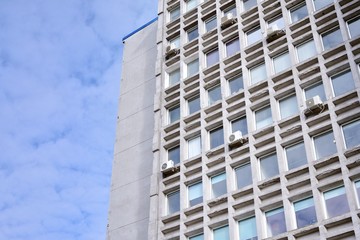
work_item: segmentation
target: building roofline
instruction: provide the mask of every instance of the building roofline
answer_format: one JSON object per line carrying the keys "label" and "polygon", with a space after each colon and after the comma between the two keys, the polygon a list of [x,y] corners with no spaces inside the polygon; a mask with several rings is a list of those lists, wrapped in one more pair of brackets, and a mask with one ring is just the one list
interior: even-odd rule
{"label": "building roofline", "polygon": [[158,17],[157,17],[153,19],[147,23],[133,31],[122,38],[123,43],[125,40],[141,30],[145,28],[149,25],[158,20]]}

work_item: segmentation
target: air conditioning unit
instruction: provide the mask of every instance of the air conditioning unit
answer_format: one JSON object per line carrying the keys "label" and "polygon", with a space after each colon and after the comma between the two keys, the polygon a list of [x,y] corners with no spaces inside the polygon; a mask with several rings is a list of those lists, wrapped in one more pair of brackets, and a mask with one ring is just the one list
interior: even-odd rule
{"label": "air conditioning unit", "polygon": [[241,131],[237,131],[229,135],[228,140],[228,144],[231,146],[239,143],[243,143],[244,140],[242,136],[242,132]]}
{"label": "air conditioning unit", "polygon": [[284,35],[285,35],[285,32],[284,31],[279,29],[277,25],[272,25],[274,26],[269,27],[266,32],[266,39],[268,43],[269,43],[279,38]]}
{"label": "air conditioning unit", "polygon": [[306,101],[306,106],[308,110],[311,110],[321,107],[323,103],[322,102],[320,96],[317,95],[313,97],[314,98],[308,99]]}
{"label": "air conditioning unit", "polygon": [[179,50],[174,43],[171,43],[170,45],[166,47],[166,52],[165,50],[166,54],[165,52],[166,59],[168,59],[174,56],[176,56],[179,52]]}
{"label": "air conditioning unit", "polygon": [[173,160],[169,160],[165,162],[164,162],[161,167],[161,172],[166,172],[172,170],[173,170],[174,166],[174,162]]}
{"label": "air conditioning unit", "polygon": [[227,13],[224,17],[221,18],[221,28],[224,29],[236,23],[237,21],[236,17],[231,13]]}

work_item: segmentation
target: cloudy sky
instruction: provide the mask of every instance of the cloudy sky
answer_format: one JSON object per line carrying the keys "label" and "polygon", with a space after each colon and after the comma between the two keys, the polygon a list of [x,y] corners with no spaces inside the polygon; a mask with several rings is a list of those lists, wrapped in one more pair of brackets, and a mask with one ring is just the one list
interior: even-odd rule
{"label": "cloudy sky", "polygon": [[121,71],[122,37],[156,17],[157,0],[0,0],[0,239],[13,240],[24,239],[28,240],[77,239],[92,240],[105,239],[114,138]]}

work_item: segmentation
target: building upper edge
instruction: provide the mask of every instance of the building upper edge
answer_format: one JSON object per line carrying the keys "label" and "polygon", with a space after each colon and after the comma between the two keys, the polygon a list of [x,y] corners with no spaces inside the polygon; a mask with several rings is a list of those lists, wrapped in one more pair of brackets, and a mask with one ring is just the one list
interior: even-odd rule
{"label": "building upper edge", "polygon": [[153,19],[152,20],[145,24],[133,31],[122,38],[123,43],[125,40],[133,35],[138,32],[145,28],[154,22],[158,20],[158,17],[157,17]]}

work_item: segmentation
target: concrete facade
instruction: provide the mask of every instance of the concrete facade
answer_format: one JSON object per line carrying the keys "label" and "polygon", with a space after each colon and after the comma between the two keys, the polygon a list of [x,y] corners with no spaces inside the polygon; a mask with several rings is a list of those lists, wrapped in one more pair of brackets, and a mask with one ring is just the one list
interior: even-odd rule
{"label": "concrete facade", "polygon": [[[356,0],[282,0],[278,1],[234,0],[172,0],[168,1],[158,0],[158,25],[150,25],[152,36],[147,58],[153,59],[153,71],[131,73],[138,64],[123,65],[123,88],[140,93],[151,86],[152,100],[146,103],[128,97],[120,98],[118,134],[114,164],[109,225],[111,234],[125,230],[125,235],[113,235],[113,239],[189,240],[298,239],[360,239],[360,49],[360,2]],[[124,60],[133,55],[139,56],[135,46],[144,46],[137,39],[144,40],[135,34],[131,41],[134,47],[124,54]],[[133,201],[137,209],[127,209],[129,198],[125,197],[130,188],[139,199]],[[129,81],[136,73],[137,81],[151,78],[151,82],[140,84]],[[171,159],[176,164],[165,171],[160,168]],[[239,139],[231,143],[229,137],[234,133]],[[130,155],[135,162],[130,164],[126,161]],[[142,161],[148,159],[145,171]],[[126,221],[134,227],[127,230]]]}

